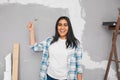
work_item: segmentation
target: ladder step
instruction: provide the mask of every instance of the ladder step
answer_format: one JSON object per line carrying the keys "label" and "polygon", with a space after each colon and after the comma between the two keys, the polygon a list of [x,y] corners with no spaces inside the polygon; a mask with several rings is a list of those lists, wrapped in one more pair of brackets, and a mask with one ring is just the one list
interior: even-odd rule
{"label": "ladder step", "polygon": [[[120,62],[120,60],[116,61],[119,62]],[[115,60],[111,60],[114,61],[115,63]]]}
{"label": "ladder step", "polygon": [[[115,30],[116,26],[108,26],[108,30]],[[120,28],[119,29],[120,31]]]}

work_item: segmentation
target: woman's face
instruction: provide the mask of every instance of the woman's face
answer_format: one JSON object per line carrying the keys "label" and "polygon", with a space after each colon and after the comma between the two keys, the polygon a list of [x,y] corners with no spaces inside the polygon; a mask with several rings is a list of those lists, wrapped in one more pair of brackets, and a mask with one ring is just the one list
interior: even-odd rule
{"label": "woman's face", "polygon": [[68,24],[66,20],[65,19],[61,19],[58,23],[58,28],[57,26],[58,33],[60,37],[60,38],[65,39],[66,39],[66,38],[68,31]]}

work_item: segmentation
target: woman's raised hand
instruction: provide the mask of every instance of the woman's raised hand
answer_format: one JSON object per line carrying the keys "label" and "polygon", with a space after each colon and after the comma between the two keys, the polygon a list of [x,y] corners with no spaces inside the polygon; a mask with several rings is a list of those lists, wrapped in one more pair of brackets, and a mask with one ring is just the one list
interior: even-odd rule
{"label": "woman's raised hand", "polygon": [[34,30],[34,26],[32,22],[29,22],[27,26],[28,29],[30,33],[30,39],[29,42],[30,40],[30,45],[34,45],[36,42]]}
{"label": "woman's raised hand", "polygon": [[29,22],[27,26],[27,27],[30,32],[33,31],[34,31],[34,27],[33,22]]}

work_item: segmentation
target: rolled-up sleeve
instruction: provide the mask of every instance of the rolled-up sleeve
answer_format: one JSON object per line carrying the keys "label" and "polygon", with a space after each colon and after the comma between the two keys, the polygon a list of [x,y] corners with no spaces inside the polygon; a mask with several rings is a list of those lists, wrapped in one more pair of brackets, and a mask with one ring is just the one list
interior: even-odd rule
{"label": "rolled-up sleeve", "polygon": [[36,52],[39,51],[43,51],[44,47],[46,42],[45,41],[41,41],[43,42],[35,43],[35,44],[30,46],[30,48],[33,49],[31,50]]}
{"label": "rolled-up sleeve", "polygon": [[76,53],[77,53],[76,58],[76,62],[77,74],[83,73],[82,64],[81,66],[82,56],[82,48],[80,47],[78,47]]}

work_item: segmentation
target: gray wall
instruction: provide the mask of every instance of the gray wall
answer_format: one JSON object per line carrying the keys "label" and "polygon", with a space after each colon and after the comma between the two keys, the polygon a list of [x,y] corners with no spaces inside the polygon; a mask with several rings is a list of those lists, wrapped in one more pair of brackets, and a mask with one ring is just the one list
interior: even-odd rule
{"label": "gray wall", "polygon": [[[84,51],[87,51],[89,55],[90,57],[91,55],[91,60],[97,63],[99,63],[97,62],[101,63],[98,65],[101,66],[102,65],[102,61],[104,61],[108,60],[108,58],[110,51],[112,42],[111,38],[112,40],[112,31],[108,30],[108,28],[107,26],[103,26],[102,23],[104,21],[116,21],[118,16],[118,7],[120,7],[120,0],[91,0],[93,1],[89,0],[82,0],[81,2],[81,6],[85,9],[86,15],[86,17],[84,18],[86,22],[83,36],[82,41],[83,39],[83,47]],[[103,80],[103,79],[105,72],[105,67],[104,69],[102,68],[96,68],[92,69],[84,69],[84,79],[87,80]],[[120,45],[119,47],[120,43],[120,38],[118,38],[118,43],[117,41],[118,54],[120,51]],[[115,76],[110,76],[112,77],[109,79],[107,80],[116,80],[115,78],[111,78],[113,77]],[[90,66],[95,66],[95,63],[94,65],[91,64]],[[112,68],[115,69],[113,64]],[[97,65],[99,64],[96,64],[96,66]]]}
{"label": "gray wall", "polygon": [[[107,58],[110,50],[109,50],[111,47],[111,41],[112,35],[112,31],[109,31],[107,26],[103,26],[102,23],[102,22],[107,21],[116,21],[118,16],[118,10],[117,10],[120,4],[120,1],[118,0],[91,0],[93,1],[87,0],[83,0],[81,3],[83,8],[84,8],[86,13],[86,17],[84,18],[86,22],[85,27],[83,41],[84,50],[86,50],[90,52],[93,57],[92,59],[98,61],[100,61]],[[98,47],[96,50],[96,46]],[[93,47],[90,47],[91,46]],[[99,57],[100,56],[102,57]]]}

